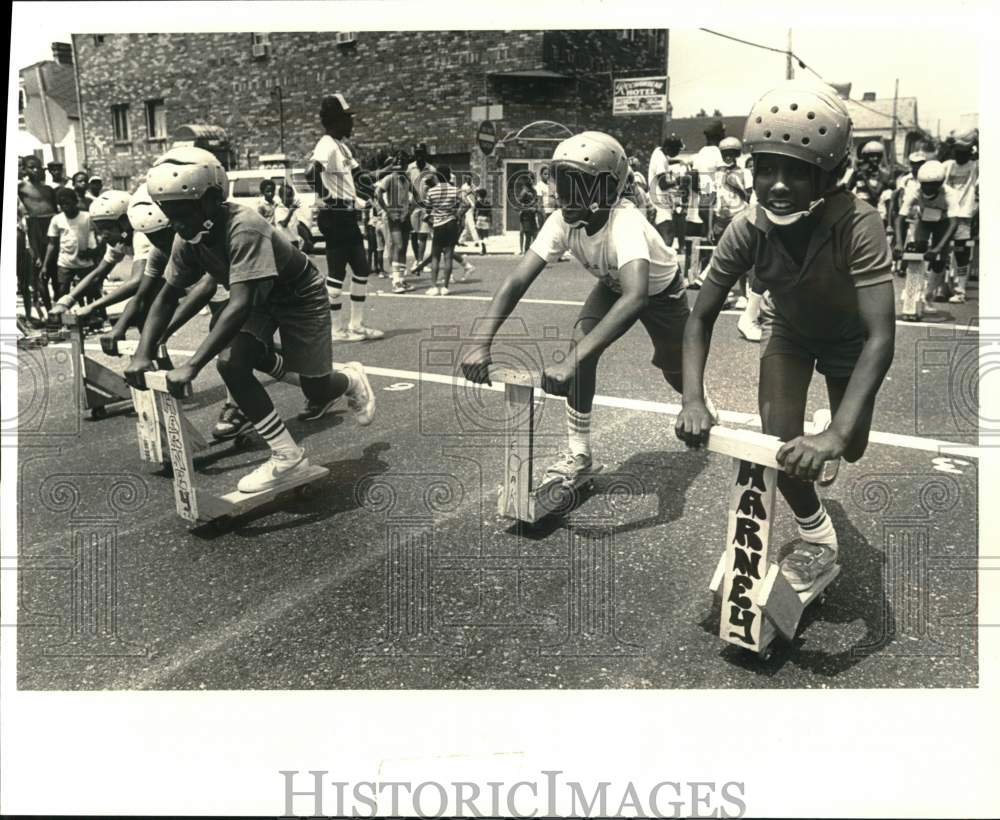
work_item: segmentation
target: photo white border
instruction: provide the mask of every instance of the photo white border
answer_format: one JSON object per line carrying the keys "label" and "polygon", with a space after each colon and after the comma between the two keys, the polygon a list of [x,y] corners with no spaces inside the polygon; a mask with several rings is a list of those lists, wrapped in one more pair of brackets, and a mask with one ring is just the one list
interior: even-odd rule
{"label": "photo white border", "polygon": [[[476,767],[483,782],[517,771],[532,777],[551,768],[588,781],[745,781],[748,812],[754,816],[990,816],[1000,813],[996,789],[1000,639],[1000,572],[980,572],[980,623],[996,625],[979,631],[980,687],[969,690],[558,691],[45,693],[16,691],[16,574],[5,557],[0,578],[0,746],[0,811],[37,813],[280,814],[283,806],[281,770],[329,769],[331,780],[374,780],[380,770],[402,765],[421,779],[453,780],[450,769]],[[995,157],[1000,156],[996,79],[1000,74],[998,25],[985,3],[903,3],[837,2],[822,10],[804,12],[800,3],[697,3],[695,12],[678,12],[661,3],[516,1],[464,6],[372,0],[328,3],[13,3],[1,270],[14,271],[13,218],[16,177],[12,135],[16,129],[17,33],[24,26],[51,23],[76,32],[242,30],[235,22],[253,17],[253,30],[291,31],[330,26],[354,30],[498,28],[584,28],[712,26],[735,32],[742,25],[845,25],[850,17],[866,28],[885,26],[888,38],[904,37],[906,25],[928,26],[982,43],[980,122],[985,146],[983,210],[1000,214]],[[16,458],[5,448],[2,461],[2,556],[10,555],[16,532]],[[980,499],[1000,498],[1000,459],[996,448],[985,447],[980,458]],[[980,553],[1000,562],[1000,531],[981,505]],[[1000,317],[1000,284],[987,272],[980,281],[981,315]],[[981,406],[1000,408],[1000,379],[995,372],[981,383]],[[16,384],[5,364],[2,382],[3,406],[16,408]],[[983,272],[998,258],[997,238],[983,230]],[[14,316],[12,274],[0,296],[0,317]],[[14,334],[11,320],[4,319],[3,334]]]}

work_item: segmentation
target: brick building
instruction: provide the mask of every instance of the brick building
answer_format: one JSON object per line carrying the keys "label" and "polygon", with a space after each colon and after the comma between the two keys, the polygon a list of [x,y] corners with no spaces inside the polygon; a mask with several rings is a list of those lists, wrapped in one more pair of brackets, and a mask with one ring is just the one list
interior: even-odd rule
{"label": "brick building", "polygon": [[[665,30],[584,30],[575,31],[471,31],[142,34],[73,35],[87,166],[121,188],[133,188],[152,160],[170,146],[183,125],[207,126],[216,150],[232,168],[255,168],[262,155],[285,154],[292,166],[302,166],[322,132],[317,117],[322,95],[341,90],[358,110],[352,143],[360,154],[385,146],[427,142],[431,154],[459,169],[484,175],[496,203],[518,172],[535,169],[551,151],[554,143],[510,140],[486,159],[476,145],[477,126],[486,116],[485,104],[502,140],[537,120],[554,121],[574,132],[592,128],[612,133],[645,164],[660,136],[661,118],[654,115],[612,116],[612,77],[664,73],[668,37]],[[542,126],[531,133],[546,135],[560,130]]]}

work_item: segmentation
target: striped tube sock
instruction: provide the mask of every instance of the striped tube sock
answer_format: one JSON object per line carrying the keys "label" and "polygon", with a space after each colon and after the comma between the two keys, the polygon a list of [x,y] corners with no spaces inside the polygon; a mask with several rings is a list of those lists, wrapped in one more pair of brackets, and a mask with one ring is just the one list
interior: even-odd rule
{"label": "striped tube sock", "polygon": [[254,426],[275,455],[290,459],[298,457],[301,451],[276,411],[272,409],[270,413],[261,420],[254,423]]}
{"label": "striped tube sock", "polygon": [[273,351],[274,363],[267,371],[268,375],[277,380],[282,380],[285,376],[287,372],[284,359],[281,353],[277,351]]}
{"label": "striped tube sock", "polygon": [[363,278],[353,277],[350,299],[350,314],[349,327],[356,328],[363,326],[364,311],[366,298],[367,281],[367,277]]}
{"label": "striped tube sock", "polygon": [[591,428],[591,412],[582,413],[576,410],[566,404],[566,416],[568,433],[569,449],[573,455],[582,455],[591,456],[590,432]]}
{"label": "striped tube sock", "polygon": [[804,518],[795,517],[799,535],[802,540],[812,543],[824,544],[837,549],[837,536],[832,521],[822,503],[816,513]]}

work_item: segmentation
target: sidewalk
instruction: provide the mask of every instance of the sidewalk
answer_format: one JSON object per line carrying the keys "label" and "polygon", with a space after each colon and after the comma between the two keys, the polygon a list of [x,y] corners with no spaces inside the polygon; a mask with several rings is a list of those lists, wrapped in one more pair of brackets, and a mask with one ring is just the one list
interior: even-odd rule
{"label": "sidewalk", "polygon": [[[505,234],[489,236],[485,239],[487,255],[514,255],[519,253],[519,232],[506,232]],[[481,247],[473,244],[459,244],[456,248],[460,253],[474,255],[481,255]]]}

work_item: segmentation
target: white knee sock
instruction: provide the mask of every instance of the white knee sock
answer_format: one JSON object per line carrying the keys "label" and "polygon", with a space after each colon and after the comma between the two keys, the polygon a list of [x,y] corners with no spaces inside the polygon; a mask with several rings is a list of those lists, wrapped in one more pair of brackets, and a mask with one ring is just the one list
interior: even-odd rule
{"label": "white knee sock", "polygon": [[827,545],[836,550],[838,546],[836,533],[832,521],[821,502],[819,510],[812,515],[805,518],[795,517],[800,539],[808,542]]}
{"label": "white knee sock", "polygon": [[274,409],[265,418],[253,425],[269,446],[273,454],[288,458],[294,458],[298,456],[301,450]]}
{"label": "white knee sock", "polygon": [[590,431],[591,427],[591,413],[578,412],[566,404],[566,417],[568,433],[569,449],[573,455],[585,455],[589,457],[591,453]]}

